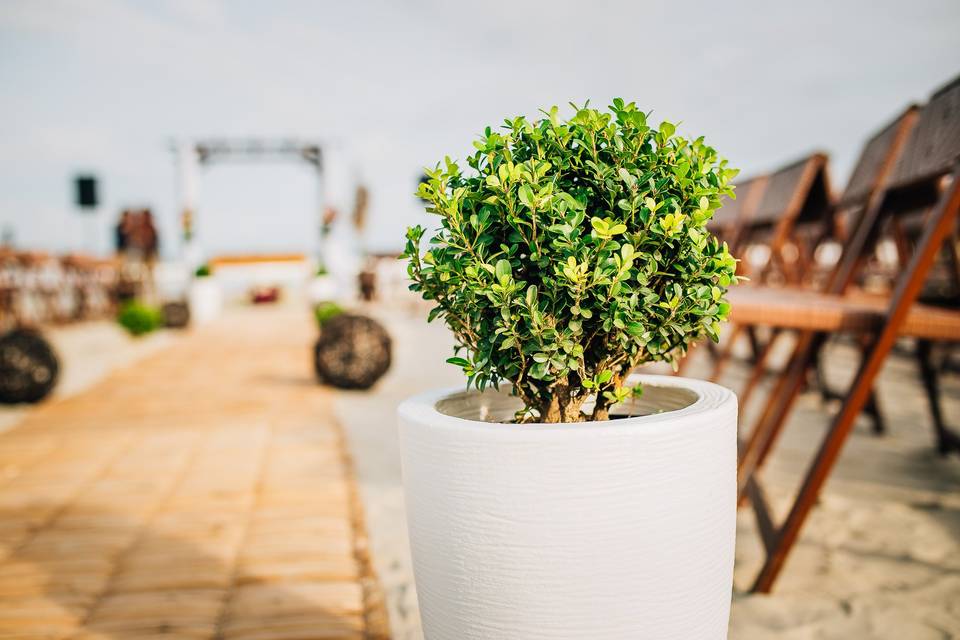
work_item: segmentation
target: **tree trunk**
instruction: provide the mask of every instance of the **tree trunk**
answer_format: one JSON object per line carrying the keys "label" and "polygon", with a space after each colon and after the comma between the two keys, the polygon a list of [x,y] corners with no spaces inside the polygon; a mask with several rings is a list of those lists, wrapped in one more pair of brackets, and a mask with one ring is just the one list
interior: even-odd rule
{"label": "tree trunk", "polygon": [[571,387],[567,380],[562,380],[555,385],[548,400],[543,402],[539,410],[541,423],[571,423],[583,421],[581,409],[585,397],[573,397]]}

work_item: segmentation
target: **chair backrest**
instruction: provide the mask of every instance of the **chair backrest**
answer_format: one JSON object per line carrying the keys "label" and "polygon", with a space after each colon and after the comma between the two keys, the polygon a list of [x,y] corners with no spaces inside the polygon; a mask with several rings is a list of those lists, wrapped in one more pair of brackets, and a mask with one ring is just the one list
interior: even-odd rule
{"label": "chair backrest", "polygon": [[781,225],[785,223],[793,224],[799,221],[810,222],[821,222],[831,207],[831,198],[827,173],[828,158],[824,153],[816,152],[778,170],[770,175],[766,187],[754,213],[751,222],[754,227]]}
{"label": "chair backrest", "polygon": [[883,189],[888,177],[900,158],[907,138],[920,112],[920,108],[915,104],[909,106],[892,121],[871,137],[864,146],[843,192],[838,200],[837,205],[840,209],[862,211],[872,197]]}
{"label": "chair backrest", "polygon": [[760,176],[736,183],[736,198],[724,198],[722,205],[713,215],[707,226],[708,230],[722,240],[726,242],[732,252],[736,252],[741,234],[745,227],[749,225],[750,220],[766,184],[767,176]]}
{"label": "chair backrest", "polygon": [[[893,168],[885,180],[882,189],[867,207],[830,286],[830,291],[841,292],[855,279],[858,268],[887,219],[911,215],[921,211],[940,214],[939,208],[951,205],[944,201],[944,178],[952,173],[953,189],[960,178],[957,165],[960,160],[960,77],[935,93],[915,118]],[[910,268],[910,273],[903,271],[899,280],[914,277]],[[926,224],[938,225],[941,219],[937,217]]]}
{"label": "chair backrest", "polygon": [[833,207],[827,171],[828,160],[825,154],[817,152],[790,164],[769,175],[758,203],[742,233],[741,247],[748,245],[766,245],[769,250],[769,259],[757,275],[762,282],[778,272],[785,280],[798,283],[804,279],[814,248],[832,228],[831,224]]}
{"label": "chair backrest", "polygon": [[726,231],[736,225],[745,228],[749,233],[773,228],[787,220],[791,223],[801,220],[819,219],[830,206],[829,182],[826,174],[827,156],[817,151],[769,174],[762,175],[737,183],[737,199],[725,199],[721,208],[715,212],[709,227],[714,232]]}
{"label": "chair backrest", "polygon": [[891,177],[888,190],[901,191],[933,183],[952,171],[960,156],[960,76],[934,93],[919,119],[899,159]]}
{"label": "chair backrest", "polygon": [[842,248],[841,255],[828,277],[828,282],[832,282],[838,271],[850,267],[844,264],[844,259],[861,262],[867,258],[862,253],[872,250],[873,238],[868,241],[871,246],[851,246],[851,241],[870,206],[883,197],[885,187],[919,115],[920,109],[917,105],[911,105],[871,137],[863,147],[846,186],[838,199],[834,214],[835,238]]}

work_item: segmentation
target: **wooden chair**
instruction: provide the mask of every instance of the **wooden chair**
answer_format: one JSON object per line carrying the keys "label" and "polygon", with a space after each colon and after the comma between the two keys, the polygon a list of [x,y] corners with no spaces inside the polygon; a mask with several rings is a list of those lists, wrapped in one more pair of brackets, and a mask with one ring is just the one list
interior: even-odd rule
{"label": "wooden chair", "polygon": [[727,244],[732,253],[739,254],[740,240],[749,234],[750,222],[766,186],[768,175],[764,175],[736,183],[736,198],[725,198],[722,206],[714,214],[707,225],[707,229],[719,239]]}
{"label": "wooden chair", "polygon": [[[861,220],[871,199],[881,189],[883,180],[891,170],[909,131],[917,116],[918,108],[912,104],[892,122],[883,128],[866,143],[844,190],[835,203],[822,226],[820,240],[809,249],[810,253],[815,253],[818,243],[831,239],[845,246],[850,240],[853,232]],[[760,352],[755,356],[752,369],[747,381],[739,395],[742,406],[746,406],[756,388],[767,373],[768,360],[785,328],[774,324],[769,338]],[[872,419],[875,433],[884,432],[884,423],[875,394],[871,392],[866,408]],[[803,280],[807,286],[826,290],[843,261],[836,261],[825,284],[820,281],[819,273],[804,274]],[[818,378],[818,385],[825,399],[836,397],[822,378]],[[722,372],[722,367],[716,366],[710,379],[717,382]],[[806,270],[813,271],[818,267],[815,263],[809,263]],[[814,370],[819,371],[815,366],[820,354],[819,350],[814,358]]]}
{"label": "wooden chair", "polygon": [[764,180],[761,194],[755,207],[745,221],[736,248],[742,252],[752,245],[763,244],[769,251],[769,258],[756,273],[747,273],[758,283],[773,279],[794,283],[800,282],[814,246],[831,226],[830,218],[832,207],[827,167],[828,159],[824,153],[816,152],[774,172]]}
{"label": "wooden chair", "polygon": [[[768,259],[755,270],[746,261],[741,262],[740,274],[751,278],[751,285],[771,280],[798,284],[802,281],[818,245],[829,236],[833,227],[831,198],[827,168],[828,160],[825,154],[816,152],[769,174],[738,184],[738,200],[728,200],[716,213],[708,228],[729,244],[732,254],[742,256],[758,248],[765,249]],[[714,351],[714,366],[710,379],[717,380],[732,359],[734,348],[743,333],[749,338],[755,363],[767,349],[762,344],[752,326],[733,324],[722,347]],[[689,362],[689,357],[680,364]]]}
{"label": "wooden chair", "polygon": [[[902,335],[931,340],[957,340],[960,335],[960,312],[915,303],[941,245],[954,228],[960,209],[960,77],[933,95],[912,126],[898,128],[895,137],[908,136],[896,160],[882,180],[883,187],[870,198],[826,293],[792,291],[786,294],[746,287],[731,293],[732,317],[737,322],[783,327],[799,331],[789,366],[781,375],[758,422],[741,449],[739,467],[740,497],[747,496],[754,509],[767,558],[751,590],[769,593],[852,428],[855,419],[865,405],[874,382],[896,340]],[[787,420],[816,352],[830,334],[843,331],[869,335],[869,346],[843,402],[817,452],[784,523],[775,525],[760,483],[759,471]],[[927,212],[923,232],[889,299],[844,295],[885,219],[920,210]],[[944,441],[957,448],[960,438],[952,434],[941,434]]]}

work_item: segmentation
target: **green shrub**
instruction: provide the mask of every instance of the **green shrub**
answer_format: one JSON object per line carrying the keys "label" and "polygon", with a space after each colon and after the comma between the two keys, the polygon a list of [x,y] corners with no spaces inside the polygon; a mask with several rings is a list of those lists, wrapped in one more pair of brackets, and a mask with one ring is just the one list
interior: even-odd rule
{"label": "green shrub", "polygon": [[320,277],[328,275],[328,270],[324,263],[320,263],[317,268],[315,275],[316,277]]}
{"label": "green shrub", "polygon": [[163,315],[160,309],[136,301],[125,304],[120,310],[118,316],[118,322],[131,334],[135,336],[143,335],[153,331],[163,325]]}
{"label": "green shrub", "polygon": [[321,302],[314,307],[314,313],[316,321],[321,329],[326,322],[335,317],[344,313],[344,309],[339,305],[333,302]]}
{"label": "green shrub", "polygon": [[[428,319],[442,317],[455,335],[461,355],[448,361],[461,366],[478,389],[508,381],[525,406],[517,420],[555,422],[607,419],[609,407],[634,393],[623,382],[633,367],[655,361],[677,361],[692,343],[705,335],[717,340],[720,322],[728,315],[725,289],[736,280],[736,259],[704,228],[725,195],[734,195],[729,182],[737,173],[700,138],[691,141],[675,134],[675,126],[667,121],[653,129],[636,105],[616,98],[607,113],[584,106],[569,121],[560,120],[556,106],[535,122],[521,117],[507,120],[502,133],[487,128],[467,161],[469,172],[448,158],[427,174],[416,195],[429,202],[427,210],[440,216],[440,227],[421,256],[422,227],[409,228],[405,253],[413,290],[436,304]],[[593,412],[587,417],[581,408],[590,398],[597,398]]]}
{"label": "green shrub", "polygon": [[198,267],[195,272],[195,277],[199,278],[208,277],[212,275],[212,270],[208,264],[203,264]]}

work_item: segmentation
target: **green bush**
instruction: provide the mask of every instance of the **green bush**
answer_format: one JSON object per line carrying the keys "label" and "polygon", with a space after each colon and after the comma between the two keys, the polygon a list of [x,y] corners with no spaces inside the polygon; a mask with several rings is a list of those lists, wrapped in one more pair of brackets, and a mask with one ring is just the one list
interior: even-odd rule
{"label": "green bush", "polygon": [[212,270],[208,264],[203,264],[198,267],[195,272],[195,277],[199,278],[208,277],[212,275]]}
{"label": "green bush", "polygon": [[328,270],[324,263],[320,263],[317,268],[315,275],[316,277],[320,277],[328,275]]}
{"label": "green bush", "polygon": [[[628,398],[635,390],[624,387],[625,376],[635,367],[653,361],[677,361],[694,341],[708,335],[716,341],[720,324],[728,314],[725,289],[737,280],[735,258],[704,227],[725,196],[734,195],[729,182],[736,174],[701,137],[691,141],[675,134],[675,126],[667,121],[653,129],[636,105],[616,98],[607,113],[585,106],[564,122],[554,106],[541,120],[508,119],[501,133],[487,128],[467,160],[468,172],[448,158],[427,174],[417,193],[440,218],[440,227],[421,256],[422,227],[409,228],[405,253],[413,290],[436,304],[428,319],[442,317],[455,335],[461,355],[447,361],[460,366],[477,389],[508,380],[526,408],[516,416],[519,421],[566,422],[607,419],[609,407]],[[586,400],[597,399],[589,417],[581,411]]]}
{"label": "green bush", "polygon": [[155,307],[138,302],[129,302],[120,309],[118,316],[118,322],[131,334],[135,336],[143,335],[153,331],[162,326],[163,322],[163,315],[160,309]]}
{"label": "green bush", "polygon": [[344,313],[344,309],[339,305],[333,302],[321,302],[314,307],[314,313],[316,321],[319,327],[322,328],[324,324],[333,318]]}

